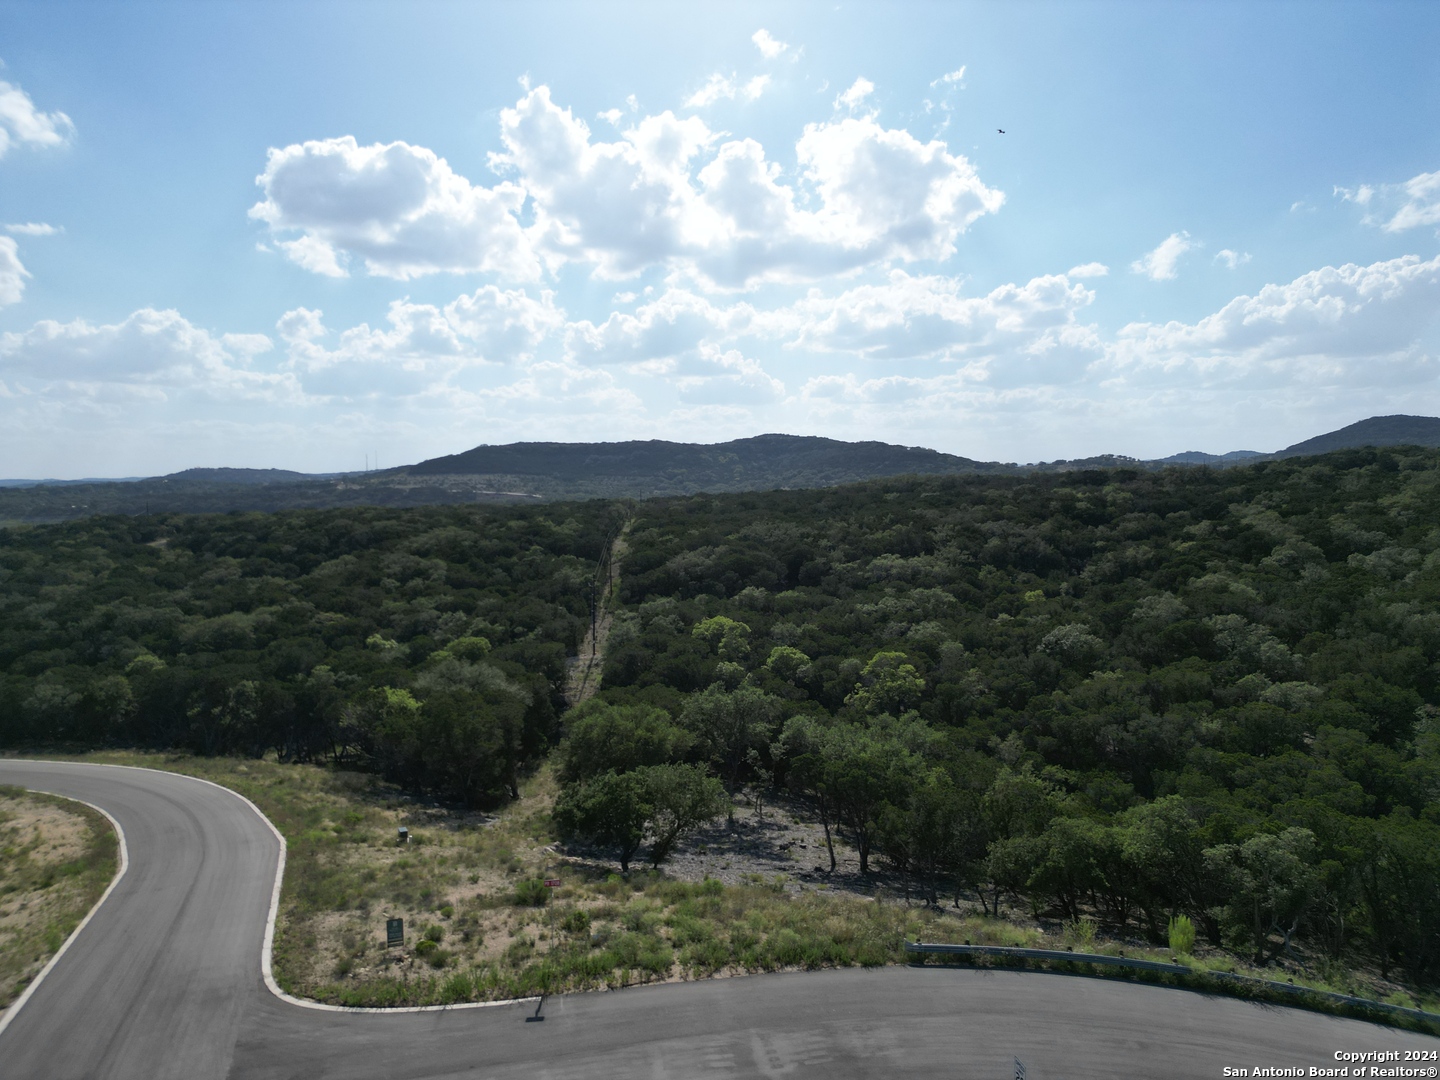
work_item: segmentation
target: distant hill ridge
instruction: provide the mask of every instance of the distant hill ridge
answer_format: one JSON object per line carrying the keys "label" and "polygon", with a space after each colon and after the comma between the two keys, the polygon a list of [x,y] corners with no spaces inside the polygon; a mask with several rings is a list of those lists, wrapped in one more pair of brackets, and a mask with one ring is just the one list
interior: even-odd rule
{"label": "distant hill ridge", "polygon": [[1306,456],[1365,446],[1379,447],[1405,445],[1440,447],[1440,418],[1399,414],[1369,418],[1328,433],[1316,436],[1290,446],[1271,456],[1278,457]]}
{"label": "distant hill ridge", "polygon": [[289,470],[234,468],[192,468],[158,478],[166,481],[205,484],[264,485],[262,484],[307,482],[319,478],[321,474],[308,474]]}
{"label": "distant hill ridge", "polygon": [[820,437],[770,434],[715,444],[680,443],[657,440],[604,443],[570,443],[538,442],[476,447],[463,453],[427,460],[401,470],[412,476],[460,475],[539,476],[566,481],[597,477],[648,477],[697,480],[706,479],[728,485],[737,482],[762,481],[788,487],[784,478],[804,474],[806,486],[823,486],[882,475],[971,473],[1009,470],[1010,466],[978,461],[925,448],[900,446],[873,441],[849,442]]}
{"label": "distant hill ridge", "polygon": [[1218,455],[1197,451],[1187,451],[1156,460],[1151,464],[1186,464],[1190,465],[1211,464],[1231,464],[1242,463],[1248,459],[1267,457],[1263,452],[1246,450],[1240,450]]}
{"label": "distant hill ridge", "polygon": [[1149,469],[1178,466],[1234,467],[1253,462],[1357,448],[1404,445],[1440,447],[1440,417],[1398,415],[1374,417],[1269,454],[1245,450],[1216,455],[1192,450],[1149,462],[1116,454],[1030,464],[983,462],[926,448],[773,433],[711,445],[654,440],[601,443],[535,442],[477,446],[468,451],[382,471],[312,475],[281,469],[193,468],[161,477],[123,481],[0,481],[0,525],[59,521],[101,514],[203,513],[353,506],[406,506],[600,498],[641,498],[698,493],[815,488],[902,475],[1022,474],[1120,468]]}

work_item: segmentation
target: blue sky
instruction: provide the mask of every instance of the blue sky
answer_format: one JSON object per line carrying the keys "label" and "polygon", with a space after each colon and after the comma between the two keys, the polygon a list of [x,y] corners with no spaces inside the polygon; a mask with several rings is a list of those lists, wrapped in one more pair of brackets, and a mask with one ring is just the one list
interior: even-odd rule
{"label": "blue sky", "polygon": [[924,445],[976,458],[1027,461],[1112,452],[1155,457],[1183,450],[1272,449],[1379,412],[1440,413],[1440,7],[1432,3],[975,4],[211,3],[0,4],[0,476],[135,475],[209,464],[335,470],[409,462],[487,442],[661,438],[708,442],[774,431]]}

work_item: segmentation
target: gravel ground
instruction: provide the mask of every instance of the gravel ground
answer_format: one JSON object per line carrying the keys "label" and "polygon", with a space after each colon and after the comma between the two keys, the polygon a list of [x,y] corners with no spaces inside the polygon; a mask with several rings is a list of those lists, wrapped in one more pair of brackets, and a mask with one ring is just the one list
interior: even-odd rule
{"label": "gravel ground", "polygon": [[[832,829],[837,865],[832,874],[823,827],[811,808],[787,793],[748,789],[737,796],[732,820],[720,818],[684,838],[663,866],[669,876],[684,880],[715,878],[732,885],[757,883],[757,875],[769,884],[780,878],[787,891],[797,894],[805,889],[823,889],[873,898],[878,888],[903,896],[907,888],[903,879],[881,871],[878,859],[872,857],[870,875],[860,874],[857,850],[838,831]],[[567,854],[584,862],[607,861],[619,865],[613,852],[576,846],[564,849]],[[645,848],[632,866],[644,865]]]}

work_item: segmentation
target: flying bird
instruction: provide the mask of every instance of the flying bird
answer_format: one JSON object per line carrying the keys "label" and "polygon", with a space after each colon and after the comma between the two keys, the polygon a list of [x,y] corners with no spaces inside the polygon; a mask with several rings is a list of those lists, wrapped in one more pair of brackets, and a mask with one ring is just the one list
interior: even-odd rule
{"label": "flying bird", "polygon": [[1005,134],[1006,132],[1002,129],[998,129],[997,127],[997,132],[1001,134]]}

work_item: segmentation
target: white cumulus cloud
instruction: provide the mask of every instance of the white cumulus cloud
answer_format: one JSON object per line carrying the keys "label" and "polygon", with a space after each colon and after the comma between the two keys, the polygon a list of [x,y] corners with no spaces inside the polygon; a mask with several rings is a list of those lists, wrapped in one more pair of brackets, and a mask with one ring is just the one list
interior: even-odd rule
{"label": "white cumulus cloud", "polygon": [[286,345],[289,367],[301,373],[307,393],[337,396],[366,396],[381,392],[404,396],[431,390],[468,366],[524,363],[532,359],[539,344],[563,325],[563,314],[555,307],[553,294],[546,290],[536,299],[522,290],[505,290],[486,285],[441,307],[402,300],[392,302],[386,316],[388,327],[373,328],[366,323],[335,333],[326,328],[321,311],[299,308],[286,313],[277,324],[277,332]]}
{"label": "white cumulus cloud", "polygon": [[1177,265],[1179,258],[1195,246],[1190,240],[1188,232],[1181,231],[1170,235],[1153,250],[1131,264],[1132,272],[1145,275],[1153,281],[1172,280],[1177,277]]}
{"label": "white cumulus cloud", "polygon": [[751,39],[766,60],[776,59],[789,49],[789,45],[773,37],[768,30],[761,28],[754,33]]}
{"label": "white cumulus cloud", "polygon": [[1223,249],[1216,253],[1213,261],[1225,263],[1228,269],[1234,270],[1240,265],[1250,262],[1253,257],[1248,253],[1242,253],[1229,249]]}
{"label": "white cumulus cloud", "polygon": [[701,349],[694,363],[689,365],[673,380],[678,397],[684,403],[710,406],[759,405],[777,402],[785,397],[784,383],[764,371],[758,361],[744,355],[737,349],[721,350],[712,346]]}
{"label": "white cumulus cloud", "polygon": [[838,109],[843,108],[853,110],[862,104],[875,90],[875,85],[870,80],[859,76],[851,86],[836,97],[834,107]]}
{"label": "white cumulus cloud", "polygon": [[570,323],[567,329],[566,356],[580,363],[607,365],[632,365],[661,362],[655,370],[671,370],[680,357],[696,353],[710,339],[725,339],[742,330],[753,316],[753,308],[744,304],[721,308],[693,292],[672,288],[656,299],[640,306],[634,313],[614,312],[598,326],[586,319]]}
{"label": "white cumulus cloud", "polygon": [[[711,75],[704,85],[684,101],[684,107],[694,109],[704,108],[721,99],[741,99],[745,101],[753,101],[761,97],[772,81],[770,74],[757,75],[742,83],[734,74],[728,76],[716,73]],[[612,110],[608,113],[601,117],[617,124],[621,116],[618,110]]]}
{"label": "white cumulus cloud", "polygon": [[65,323],[43,319],[27,331],[0,333],[0,373],[30,387],[63,385],[73,394],[88,394],[101,387],[126,387],[162,396],[168,391],[195,391],[211,398],[285,400],[298,397],[298,384],[292,375],[252,370],[252,360],[272,348],[268,336],[253,334],[214,334],[192,324],[176,311],[140,309],[119,323],[95,325],[81,319]]}
{"label": "white cumulus cloud", "polygon": [[576,365],[567,361],[543,361],[530,365],[522,376],[509,384],[456,395],[447,395],[446,400],[474,410],[511,439],[544,437],[574,440],[576,431],[600,432],[600,437],[626,438],[624,425],[644,421],[644,402],[632,389],[619,385],[611,372]]}
{"label": "white cumulus cloud", "polygon": [[1335,186],[1332,191],[1337,198],[1364,208],[1362,223],[1379,227],[1387,232],[1398,233],[1421,227],[1440,225],[1440,171],[1419,174],[1402,183],[1362,184],[1355,188]]}
{"label": "white cumulus cloud", "polygon": [[44,223],[27,222],[29,223],[17,223],[5,224],[3,227],[5,231],[13,235],[38,236],[52,236],[64,231],[63,229]]}
{"label": "white cumulus cloud", "polygon": [[516,216],[524,199],[524,190],[507,182],[488,188],[473,185],[430,150],[400,142],[360,146],[352,136],[296,144],[269,151],[266,169],[256,180],[266,197],[250,209],[250,216],[267,224],[290,259],[311,271],[332,276],[344,275],[346,258],[359,257],[369,274],[404,280],[436,272],[490,271],[518,279],[534,279],[540,270]]}
{"label": "white cumulus cloud", "polygon": [[741,96],[750,101],[756,100],[762,95],[772,82],[770,74],[760,74],[747,81],[741,91]]}
{"label": "white cumulus cloud", "polygon": [[1386,231],[1398,232],[1417,227],[1440,225],[1440,171],[1418,174],[1401,186],[1406,201],[1383,226]]}
{"label": "white cumulus cloud", "polygon": [[963,296],[960,280],[936,275],[914,276],[895,269],[884,284],[861,285],[833,297],[816,291],[786,308],[754,317],[756,327],[784,338],[791,349],[840,353],[859,358],[889,360],[922,358],[1023,364],[1044,358],[1047,372],[1068,379],[1101,354],[1095,329],[1078,324],[1076,314],[1093,301],[1094,293],[1060,275],[1041,276],[1023,285],[1006,284],[978,297]]}
{"label": "white cumulus cloud", "polygon": [[[1076,323],[1063,325],[1059,334],[1077,341],[1068,364],[1030,363],[1022,333],[1009,342],[997,334],[948,370],[914,364],[887,373],[866,365],[837,362],[804,380],[785,414],[805,417],[816,430],[881,433],[891,441],[939,441],[959,429],[970,444],[951,447],[971,456],[1034,460],[1112,451],[1159,456],[1202,440],[1223,448],[1273,449],[1312,431],[1337,426],[1369,411],[1433,410],[1434,387],[1440,375],[1440,260],[1410,256],[1363,266],[1325,267],[1236,299],[1196,322],[1132,324],[1113,336]],[[891,316],[870,316],[850,347],[900,324]],[[1254,444],[1255,430],[1271,431],[1270,441]],[[977,364],[971,357],[996,350]],[[1306,418],[1296,431],[1296,413]]]}
{"label": "white cumulus cloud", "polygon": [[760,144],[750,139],[723,142],[698,116],[681,119],[668,112],[642,119],[616,142],[593,142],[588,125],[554,102],[547,87],[538,87],[501,115],[504,153],[494,156],[495,167],[513,169],[518,183],[534,199],[535,221],[528,234],[553,266],[571,260],[592,263],[602,277],[626,277],[655,264],[685,271],[714,287],[743,288],[764,280],[807,280],[889,260],[944,259],[954,252],[957,239],[979,216],[997,211],[1005,197],[982,183],[968,161],[935,140],[923,144],[907,131],[882,128],[872,116],[808,125],[795,147],[802,176],[819,198],[807,209]]}
{"label": "white cumulus cloud", "polygon": [[1362,184],[1354,189],[1338,186],[1333,187],[1333,194],[1345,201],[1352,202],[1362,206],[1368,205],[1372,200],[1376,192],[1372,185]]}
{"label": "white cumulus cloud", "polygon": [[4,156],[13,146],[22,145],[41,147],[59,146],[67,142],[73,133],[74,125],[68,116],[62,112],[47,112],[37,109],[29,95],[19,87],[0,80],[0,157]]}
{"label": "white cumulus cloud", "polygon": [[[615,300],[630,307],[587,319],[569,317],[550,292],[485,284],[441,304],[396,300],[377,320],[332,328],[318,309],[298,307],[282,315],[272,334],[228,334],[202,329],[175,312],[145,309],[113,324],[38,321],[29,330],[0,334],[0,448],[117,445],[154,463],[173,462],[178,447],[232,464],[236,447],[266,463],[324,467],[338,437],[366,447],[395,445],[395,462],[513,439],[674,437],[717,438],[781,429],[938,446],[975,457],[1027,460],[1111,451],[1160,455],[1197,444],[1268,449],[1292,440],[1297,410],[1314,431],[1371,411],[1431,409],[1440,367],[1440,259],[1411,256],[1365,265],[1328,266],[1238,297],[1198,320],[1136,323],[1106,334],[1089,321],[1091,264],[967,295],[962,278],[895,267],[840,286],[731,298],[673,281],[657,295],[638,289]],[[1254,446],[1254,430],[1271,431],[1271,442]]]}
{"label": "white cumulus cloud", "polygon": [[1440,362],[1427,338],[1440,312],[1440,256],[1427,262],[1413,255],[1363,266],[1350,264],[1311,271],[1286,284],[1269,284],[1252,296],[1238,296],[1217,312],[1191,324],[1181,322],[1132,324],[1122,329],[1111,351],[1115,367],[1132,375],[1206,385],[1236,383],[1366,386],[1370,387],[1435,379]]}
{"label": "white cumulus cloud", "polygon": [[[969,161],[936,138],[924,143],[904,129],[886,129],[870,114],[807,125],[794,147],[803,193],[754,139],[726,139],[697,116],[639,115],[610,142],[593,138],[589,125],[553,101],[549,88],[540,85],[500,114],[503,152],[491,155],[491,166],[511,178],[490,187],[474,185],[429,149],[400,142],[362,146],[351,136],[273,148],[258,182],[265,196],[249,213],[269,228],[271,247],[312,273],[343,278],[361,264],[369,274],[404,280],[439,272],[484,272],[521,282],[578,262],[603,278],[627,278],[654,266],[689,275],[707,288],[744,289],[765,281],[805,281],[888,262],[946,259],[974,220],[999,209],[1005,196],[982,182]],[[721,96],[753,97],[765,92],[770,76],[760,75],[744,83],[718,75],[690,102]],[[860,79],[850,96],[857,102],[868,83]],[[614,110],[602,117],[620,126],[625,117]]]}
{"label": "white cumulus cloud", "polygon": [[[310,396],[347,401],[382,398],[390,400],[414,397],[445,381],[453,372],[478,359],[438,308],[402,300],[391,302],[387,316],[388,327],[374,328],[365,323],[333,335],[323,323],[323,312],[302,308],[288,312],[277,322],[277,330],[286,346],[289,368],[296,372]],[[326,343],[334,337],[333,347]]]}
{"label": "white cumulus cloud", "polygon": [[975,219],[999,209],[1004,195],[982,184],[971,165],[936,139],[923,144],[906,130],[882,128],[873,118],[847,118],[836,123],[808,125],[796,148],[800,165],[822,198],[822,209],[815,214],[818,224],[848,248],[872,247],[906,259],[943,259],[953,253],[956,239]]}
{"label": "white cumulus cloud", "polygon": [[704,108],[721,99],[733,99],[736,95],[736,80],[734,75],[728,76],[718,73],[712,73],[701,88],[685,99],[684,107],[694,109]]}
{"label": "white cumulus cloud", "polygon": [[328,241],[313,234],[307,234],[292,240],[276,240],[276,246],[298,265],[307,270],[325,276],[340,278],[347,277],[349,272],[340,264],[342,254]]}
{"label": "white cumulus cloud", "polygon": [[456,332],[474,344],[480,355],[490,362],[511,363],[530,359],[544,340],[564,325],[564,312],[556,306],[554,292],[543,290],[538,297],[532,297],[523,290],[503,290],[493,286],[484,286],[453,301],[444,308],[445,317]]}
{"label": "white cumulus cloud", "polygon": [[30,275],[21,262],[18,256],[18,247],[15,240],[9,237],[0,237],[0,306],[7,306],[17,303],[22,299],[26,280]]}

